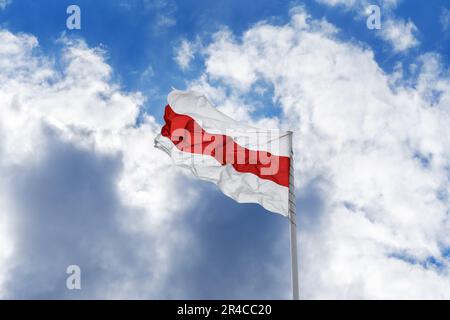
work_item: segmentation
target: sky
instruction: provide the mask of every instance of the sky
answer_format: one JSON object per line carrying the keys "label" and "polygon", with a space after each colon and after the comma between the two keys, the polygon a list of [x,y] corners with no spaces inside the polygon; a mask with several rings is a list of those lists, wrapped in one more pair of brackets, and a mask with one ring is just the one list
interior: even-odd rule
{"label": "sky", "polygon": [[[204,92],[223,114],[256,126],[294,130],[300,290],[303,299],[450,299],[450,222],[449,218],[450,166],[450,5],[449,1],[355,0],[257,1],[219,0],[215,1],[129,0],[65,1],[0,0],[0,229],[0,299],[290,299],[291,279],[288,219],[267,211],[255,204],[239,204],[222,194],[215,185],[196,180],[189,172],[174,166],[166,155],[152,145],[161,127],[168,94],[172,88]],[[81,30],[71,30],[66,27],[67,7],[74,4],[81,9]],[[69,290],[66,285],[68,265],[81,267],[81,290]],[[380,29],[368,29],[369,5],[376,5],[380,13]]]}

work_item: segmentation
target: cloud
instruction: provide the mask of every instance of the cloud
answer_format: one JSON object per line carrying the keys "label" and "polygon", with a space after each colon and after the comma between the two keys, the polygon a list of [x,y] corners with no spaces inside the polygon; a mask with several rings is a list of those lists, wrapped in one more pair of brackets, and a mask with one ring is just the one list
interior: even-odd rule
{"label": "cloud", "polygon": [[114,5],[131,13],[140,15],[144,14],[150,22],[151,28],[154,34],[158,35],[177,25],[176,15],[178,8],[176,2],[172,0],[121,0],[114,2]]}
{"label": "cloud", "polygon": [[401,19],[395,20],[387,20],[383,27],[382,26],[381,35],[382,39],[389,42],[393,48],[397,52],[403,52],[419,45],[419,41],[417,39],[415,35],[418,30],[416,26],[410,20],[406,22]]}
{"label": "cloud", "polygon": [[356,7],[368,7],[369,5],[376,4],[388,9],[395,8],[398,4],[401,1],[397,0],[381,0],[377,1],[357,0],[315,0],[318,2],[326,5],[336,7],[334,6],[339,6],[343,7],[347,9],[353,9]]}
{"label": "cloud", "polygon": [[153,77],[154,75],[154,70],[152,65],[150,64],[149,64],[146,69],[142,72],[140,76],[141,80],[145,81]]}
{"label": "cloud", "polygon": [[[274,215],[263,215],[254,208],[225,201],[217,191],[195,183],[177,170],[151,144],[160,126],[150,115],[144,115],[142,124],[135,124],[145,98],[139,93],[126,92],[112,80],[113,69],[105,62],[103,50],[88,47],[83,41],[64,38],[59,42],[61,50],[49,58],[40,51],[36,37],[1,30],[0,36],[0,172],[3,178],[0,182],[0,296],[8,298],[208,298],[289,297],[289,272],[286,221],[276,220]],[[302,8],[293,8],[290,22],[283,25],[260,22],[239,36],[224,28],[196,54],[204,61],[204,73],[188,85],[208,94],[223,112],[263,127],[286,126],[296,131],[295,145],[299,218],[299,241],[303,298],[449,298],[448,264],[450,243],[448,235],[449,141],[447,105],[450,101],[450,75],[437,54],[429,53],[418,57],[412,65],[399,65],[393,73],[387,73],[378,66],[370,49],[342,40],[336,27],[324,20],[313,19]],[[82,267],[84,289],[80,293],[65,290],[65,266],[76,263]],[[221,290],[218,294],[215,282],[201,284],[205,277],[218,280]],[[228,214],[214,215],[218,204]],[[173,201],[173,194],[183,195],[182,201]],[[224,239],[231,241],[229,246],[222,246]]]}
{"label": "cloud", "polygon": [[155,18],[154,31],[159,32],[168,28],[175,26],[176,22],[175,15],[177,11],[177,6],[175,2],[171,0],[155,0],[157,1],[149,0],[144,0],[143,4],[145,9],[151,11],[155,12]]}
{"label": "cloud", "polygon": [[[172,293],[166,289],[168,277],[187,258],[179,252],[190,245],[192,236],[183,221],[183,215],[196,198],[196,191],[184,188],[183,175],[174,170],[165,170],[171,166],[169,160],[153,148],[153,139],[160,127],[151,116],[144,116],[141,125],[135,125],[144,99],[140,93],[127,93],[111,80],[113,70],[105,61],[103,51],[97,48],[89,48],[82,40],[63,38],[59,41],[60,51],[54,58],[47,57],[38,50],[38,40],[31,35],[13,33],[1,29],[0,34],[0,134],[0,192],[1,196],[0,209],[0,295],[4,298],[142,298],[169,297]],[[65,289],[66,267],[70,264],[77,264],[81,266],[84,290],[76,293]],[[186,197],[182,203],[169,200],[183,187]]]}
{"label": "cloud", "polygon": [[[288,246],[286,221],[277,215],[262,214],[259,206],[237,204],[209,185],[198,183],[188,173],[173,167],[169,158],[153,147],[153,139],[161,127],[153,117],[141,112],[145,99],[140,92],[126,92],[115,82],[113,70],[105,61],[105,52],[98,48],[90,48],[81,39],[61,37],[51,56],[44,55],[35,36],[0,30],[0,141],[0,214],[0,298],[92,299],[125,298],[287,298],[290,292]],[[82,291],[68,291],[65,286],[67,265],[79,264],[82,274]],[[240,100],[228,99],[221,107],[231,113]],[[209,93],[215,93],[215,98],[227,96],[211,86]],[[235,114],[245,118],[250,114],[245,112]]]}
{"label": "cloud", "polygon": [[196,50],[195,46],[196,45],[184,39],[182,39],[180,44],[179,46],[175,48],[175,56],[174,58],[175,60],[182,70],[184,70],[188,69],[191,62],[194,58],[194,54]]}
{"label": "cloud", "polygon": [[176,21],[173,17],[166,15],[161,15],[163,14],[159,15],[158,15],[156,23],[157,28],[167,28],[172,27],[176,25]]}
{"label": "cloud", "polygon": [[[291,21],[284,25],[275,25],[265,22],[258,23],[238,37],[226,29],[216,33],[211,43],[205,44],[204,57],[205,73],[190,85],[205,90],[218,100],[251,101],[263,87],[273,91],[273,100],[281,109],[279,120],[295,131],[295,147],[299,205],[299,245],[301,254],[302,294],[304,298],[450,298],[450,279],[448,275],[450,239],[448,233],[450,147],[447,106],[450,100],[450,74],[436,53],[420,55],[412,65],[402,65],[392,74],[386,73],[378,65],[371,50],[354,43],[342,41],[328,22],[313,19],[301,8],[292,11]],[[244,114],[254,119],[258,117],[258,104],[241,104]],[[415,70],[407,77],[402,69]]]}
{"label": "cloud", "polygon": [[441,12],[440,18],[439,20],[443,31],[445,32],[449,31],[450,27],[450,10],[443,8]]}
{"label": "cloud", "polygon": [[0,0],[0,10],[2,10],[6,8],[7,6],[11,4],[12,0]]}
{"label": "cloud", "polygon": [[[383,0],[379,1],[355,0],[348,1],[346,0],[315,0],[318,2],[329,6],[341,8],[353,11],[357,20],[367,19],[370,13],[366,12],[370,5],[377,5],[380,7],[381,19],[381,30],[377,31],[374,31],[380,38],[389,43],[393,50],[398,53],[405,52],[412,48],[417,47],[420,43],[418,36],[419,30],[411,20],[405,21],[403,19],[395,17],[394,11],[400,2],[399,0]],[[372,32],[370,29],[368,32]]]}

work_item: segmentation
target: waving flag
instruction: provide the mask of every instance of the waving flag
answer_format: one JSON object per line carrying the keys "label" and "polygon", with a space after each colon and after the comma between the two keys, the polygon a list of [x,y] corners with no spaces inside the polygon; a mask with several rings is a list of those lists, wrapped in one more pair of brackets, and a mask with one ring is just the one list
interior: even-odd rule
{"label": "waving flag", "polygon": [[169,95],[164,117],[165,123],[159,135],[155,138],[155,146],[164,151],[171,157],[176,165],[190,169],[196,177],[215,183],[224,194],[241,203],[257,203],[270,211],[289,216],[289,211],[294,204],[290,197],[291,172],[292,160],[291,132],[255,128],[236,121],[218,111],[208,100],[204,95],[192,91],[186,92],[174,90]]}

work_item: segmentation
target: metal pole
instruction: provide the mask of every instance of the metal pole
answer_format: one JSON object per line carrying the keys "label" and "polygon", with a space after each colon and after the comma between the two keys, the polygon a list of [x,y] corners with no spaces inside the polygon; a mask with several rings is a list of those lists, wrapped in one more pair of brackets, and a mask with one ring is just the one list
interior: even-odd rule
{"label": "metal pole", "polygon": [[297,239],[296,232],[297,234],[296,215],[295,188],[294,181],[294,172],[292,144],[293,133],[290,134],[291,154],[290,164],[289,203],[289,222],[290,236],[291,258],[292,283],[293,295],[293,300],[299,300],[299,288],[298,269],[297,246]]}

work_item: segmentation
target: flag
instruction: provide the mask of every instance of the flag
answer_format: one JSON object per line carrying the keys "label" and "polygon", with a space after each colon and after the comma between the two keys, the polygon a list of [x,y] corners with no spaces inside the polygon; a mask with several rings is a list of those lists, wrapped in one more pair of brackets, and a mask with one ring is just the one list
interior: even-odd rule
{"label": "flag", "polygon": [[213,106],[203,94],[192,91],[183,91],[173,90],[168,96],[168,104],[165,108],[164,118],[165,122],[160,134],[155,138],[155,146],[168,154],[176,165],[188,169],[198,178],[209,181],[217,185],[224,194],[241,203],[257,203],[268,210],[289,217],[290,186],[293,182],[291,176],[292,132],[277,130],[260,129],[236,121],[222,113]]}

